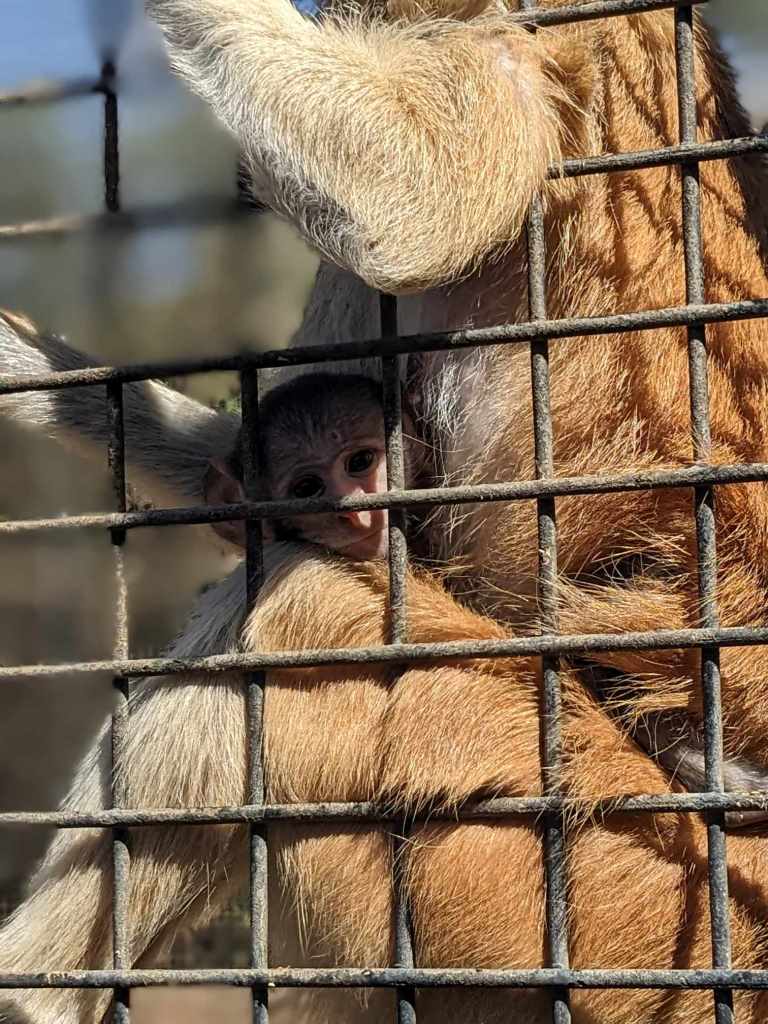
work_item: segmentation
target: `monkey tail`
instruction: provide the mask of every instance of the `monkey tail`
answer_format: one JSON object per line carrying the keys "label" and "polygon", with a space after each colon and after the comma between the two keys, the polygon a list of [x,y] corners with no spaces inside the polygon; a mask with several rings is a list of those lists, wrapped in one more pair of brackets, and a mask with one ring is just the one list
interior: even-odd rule
{"label": "monkey tail", "polygon": [[[127,468],[129,480],[146,500],[160,504],[188,504],[202,501],[203,483],[211,456],[224,456],[234,448],[240,421],[235,415],[215,411],[158,382],[127,383],[123,388]],[[47,434],[64,446],[103,461],[109,434],[105,387],[96,385],[0,395],[0,413],[27,427]],[[99,361],[73,349],[56,335],[42,335],[28,319],[0,309],[0,382],[10,375],[32,376],[99,366]]]}

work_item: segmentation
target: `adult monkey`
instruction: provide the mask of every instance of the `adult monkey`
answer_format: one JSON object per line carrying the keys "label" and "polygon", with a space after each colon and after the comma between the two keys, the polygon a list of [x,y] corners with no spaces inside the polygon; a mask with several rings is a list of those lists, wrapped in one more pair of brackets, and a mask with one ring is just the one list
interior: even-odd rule
{"label": "adult monkey", "polygon": [[[429,288],[477,264],[478,270],[449,291],[432,290],[406,302],[404,326],[449,327],[471,316],[475,324],[525,317],[522,254],[517,238],[526,200],[543,179],[545,163],[571,142],[586,150],[642,148],[675,141],[671,17],[658,14],[529,37],[498,12],[438,26],[428,19],[390,26],[361,22],[346,31],[299,21],[286,4],[218,2],[153,4],[181,49],[182,62],[201,90],[229,114],[252,156],[267,169],[257,179],[326,251],[376,284],[392,288]],[[549,192],[550,251],[555,254],[550,297],[552,314],[604,312],[683,301],[676,171],[652,171],[585,186],[572,183]],[[601,497],[597,529],[586,499],[560,502],[564,621],[574,629],[666,626],[696,621],[689,496]],[[687,379],[683,338],[656,335],[571,343],[553,359],[557,471],[678,464],[689,459],[688,419],[674,403]],[[426,362],[426,415],[433,425],[452,480],[531,475],[525,355],[502,349],[497,353]],[[530,510],[516,506],[460,520],[448,535],[450,552],[464,557],[477,603],[516,625],[534,618],[535,545]],[[710,299],[763,295],[765,224],[750,223],[746,197],[760,210],[762,188],[754,171],[717,165],[703,169],[705,229],[715,255],[708,261]],[[712,328],[715,460],[764,457],[764,344],[756,326]],[[763,514],[760,488],[724,489],[720,505],[720,547],[735,565],[720,594],[724,618],[755,615],[762,606]],[[319,340],[373,332],[373,295],[343,273],[325,268],[307,328]],[[662,692],[653,696],[697,713],[690,687],[695,658],[629,655],[593,659]],[[746,691],[758,676],[756,658],[725,657],[726,712],[739,724],[740,747],[764,765],[762,712]],[[702,37],[705,59],[699,68],[701,128],[714,137],[745,132],[727,75]],[[673,936],[689,955],[679,897],[692,855],[668,882],[670,916],[652,934]],[[691,996],[643,1009],[643,1019],[697,1021],[710,1011]],[[762,846],[745,838],[733,843],[742,879],[760,879]],[[751,938],[739,947],[739,962],[760,962],[761,926],[738,916]],[[600,1004],[600,1019],[639,1019],[637,1006]],[[588,750],[604,761],[597,715],[582,736]],[[467,452],[477,452],[479,437],[493,439],[492,451],[458,473]],[[482,369],[504,400],[495,404],[476,386]],[[483,264],[483,257],[507,241],[510,249],[495,262]],[[707,942],[698,915],[696,963]],[[364,197],[346,176],[367,174]],[[337,147],[319,146],[318,131],[332,132]],[[309,121],[309,104],[323,102],[322,117]],[[293,59],[304,72],[294,81],[285,71]],[[611,407],[593,398],[597,380]],[[491,1020],[495,1011],[478,1003],[480,1019]],[[685,892],[700,907],[701,885]],[[636,963],[637,941],[622,950]],[[756,1021],[766,1016],[759,1005],[748,1007]],[[273,135],[259,136],[262,115]],[[472,935],[489,934],[487,918]],[[720,253],[728,253],[730,267],[718,266]],[[654,71],[634,81],[636,68]],[[608,109],[607,128],[597,116]]]}
{"label": "adult monkey", "polygon": [[[286,0],[148,0],[147,9],[165,31],[176,67],[240,138],[259,195],[285,214],[332,261],[322,266],[297,344],[342,340],[378,334],[378,304],[371,286],[408,293],[400,302],[402,333],[528,319],[523,218],[534,190],[542,189],[547,208],[548,305],[551,316],[616,313],[685,303],[679,169],[673,167],[547,183],[546,166],[574,153],[651,149],[678,142],[673,16],[669,11],[571,24],[533,35],[509,18],[504,4],[445,0],[361,4],[357,13],[307,20]],[[555,470],[560,475],[680,466],[692,461],[686,332],[669,330],[558,342],[550,356]],[[690,490],[566,498],[558,502],[562,629],[576,631],[672,628],[698,624],[694,523]],[[438,482],[469,483],[534,476],[528,354],[520,345],[428,356],[417,369],[425,429],[442,464]],[[431,556],[453,563],[456,588],[470,595],[474,606],[524,630],[536,619],[537,535],[532,507],[520,502],[446,509],[433,515],[426,534]],[[707,301],[768,296],[768,183],[761,158],[701,164]],[[762,321],[709,326],[712,463],[768,459],[768,340]],[[723,625],[745,625],[763,614],[767,547],[765,488],[750,485],[718,489],[719,605]],[[594,655],[607,681],[619,677],[632,715],[659,708],[682,713],[683,733],[696,732],[701,718],[697,655],[669,652]],[[762,677],[762,655],[757,648],[723,652],[725,751],[765,769],[768,765],[763,703],[754,699],[754,681]],[[750,134],[726,61],[699,19],[695,20],[699,137],[713,139]]]}

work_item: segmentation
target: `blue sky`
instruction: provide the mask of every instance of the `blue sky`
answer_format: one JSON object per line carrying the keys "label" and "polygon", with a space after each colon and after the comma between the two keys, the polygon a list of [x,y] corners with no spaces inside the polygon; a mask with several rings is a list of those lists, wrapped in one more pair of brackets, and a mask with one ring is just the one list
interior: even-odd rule
{"label": "blue sky", "polygon": [[[0,67],[1,84],[5,87],[33,77],[85,74],[98,64],[98,41],[110,33],[101,30],[98,21],[89,23],[89,14],[97,8],[98,0],[91,3],[86,0],[3,0],[1,18],[3,27],[2,60]],[[138,14],[140,5],[130,0],[101,0],[102,5],[108,5],[117,14],[116,21],[125,21],[127,16]],[[112,31],[113,39],[122,33]]]}

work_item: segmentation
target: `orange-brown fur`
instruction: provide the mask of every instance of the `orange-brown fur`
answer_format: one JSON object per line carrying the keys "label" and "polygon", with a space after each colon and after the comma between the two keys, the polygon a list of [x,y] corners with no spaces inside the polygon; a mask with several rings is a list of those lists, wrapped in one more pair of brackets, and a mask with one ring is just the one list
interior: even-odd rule
{"label": "orange-brown fur", "polygon": [[[672,11],[542,30],[523,46],[497,6],[476,21],[477,5],[390,3],[390,12],[425,25],[436,11],[465,18],[473,32],[494,31],[511,52],[522,46],[526,70],[540,62],[540,99],[557,117],[538,124],[539,139],[551,156],[657,148],[678,142]],[[679,168],[674,167],[539,184],[546,203],[549,315],[594,315],[681,304],[685,296]],[[686,331],[677,329],[552,343],[550,359],[556,474],[567,475],[686,465],[692,461]],[[692,493],[684,490],[559,499],[560,626],[565,632],[640,630],[699,624]],[[581,963],[709,962],[700,825],[618,820],[604,830],[584,825],[573,838],[573,959]],[[434,826],[434,831],[466,856],[466,875],[455,856],[418,849],[409,863],[420,962],[540,963],[540,877],[524,925],[513,926],[531,882],[526,872],[502,885],[493,872],[511,871],[528,856],[531,875],[541,870],[535,838],[522,826]],[[395,712],[411,678],[423,682],[397,726],[410,741],[394,789],[402,798],[429,803],[447,777],[466,789],[529,788],[538,769],[532,717],[527,738],[496,724],[504,698],[484,704],[485,687],[468,688],[466,668],[408,673],[395,689]],[[450,366],[465,376],[461,424],[435,431],[440,399],[426,412],[449,483],[534,476],[528,350],[516,346],[489,350],[476,358],[438,354],[424,360],[420,385],[427,389]],[[465,269],[459,282],[434,286],[401,301],[401,330],[432,330],[528,319],[524,238],[510,234],[507,246],[498,247],[499,214],[445,162],[431,173],[430,201],[442,196],[445,225],[456,204],[486,230],[459,253],[456,240],[416,219],[425,256],[444,244]],[[432,554],[450,562],[450,584],[465,600],[517,630],[535,630],[538,546],[532,502],[438,511],[425,531]],[[766,259],[768,192],[760,158],[701,165],[707,301],[762,297],[768,294]],[[709,327],[713,463],[765,460],[768,455],[768,339],[763,322],[757,321]],[[767,512],[764,484],[718,489],[719,614],[726,625],[760,622],[764,616]],[[569,715],[568,783],[579,792],[657,791],[668,783],[594,704],[574,671],[565,674]],[[631,716],[675,707],[700,720],[698,655],[676,651],[595,655],[593,664],[623,673],[621,696]],[[751,648],[722,651],[726,751],[768,766],[761,652]],[[729,73],[712,38],[696,20],[698,125],[701,140],[749,134]],[[299,340],[304,343],[377,332],[370,299],[344,273],[325,269]],[[508,209],[529,198],[538,173],[518,145],[531,126],[521,112],[517,122],[498,122],[505,158],[458,122],[455,135],[473,152],[479,176],[517,171]],[[575,998],[586,1021],[594,1010],[600,1020],[695,1020],[708,1011],[708,996],[638,995],[637,1001],[595,993]],[[377,244],[397,255],[412,230],[409,206],[390,194],[391,179],[367,175],[365,201],[404,215]],[[735,957],[763,961],[762,926],[733,909]],[[416,274],[371,273],[367,262],[333,249],[332,256],[376,285],[408,291]],[[527,101],[505,79],[483,70],[487,123],[498,101],[522,109]],[[759,856],[765,843],[758,837],[729,840],[730,865]],[[405,127],[390,152],[391,166],[407,165],[414,141]],[[461,913],[440,917],[441,888],[460,893]],[[456,671],[472,694],[459,723],[445,721],[462,697]],[[416,94],[414,102],[436,137],[443,130]],[[325,180],[343,185],[335,174],[334,154],[323,153]],[[343,108],[343,116],[364,126],[366,107]],[[473,885],[489,877],[486,899],[472,900]],[[600,895],[625,878],[624,899]],[[756,891],[748,882],[740,896],[756,906]],[[447,757],[445,735],[460,737]],[[493,1020],[493,1010],[479,1009],[477,1020]],[[517,667],[515,696],[526,676]],[[500,196],[511,186],[497,176]],[[194,83],[197,69],[181,64]],[[587,873],[579,897],[579,870]]]}
{"label": "orange-brown fur", "polygon": [[[301,791],[276,784],[274,799],[376,799],[405,812],[458,807],[468,799],[492,795],[530,795],[540,792],[539,714],[540,676],[534,659],[416,665],[391,683],[386,669],[367,673],[353,683],[346,672],[284,673],[271,677],[269,764],[285,766],[288,778],[307,780]],[[672,967],[709,965],[711,957],[706,886],[706,836],[699,818],[685,815],[619,816],[573,819],[569,829],[571,963],[584,967]],[[539,824],[522,818],[513,822],[433,823],[414,828],[400,856],[413,920],[417,961],[421,966],[532,967],[545,965],[542,854]],[[390,962],[390,854],[379,830],[335,829],[320,839],[307,826],[289,846],[286,881],[321,948],[348,965]],[[347,589],[348,608],[369,609],[368,618],[339,619],[330,605],[316,606],[317,567],[306,563],[278,582],[245,628],[246,643],[262,648],[265,635],[282,634],[291,646],[382,642],[385,634],[385,578],[381,572],[328,566],[336,594]],[[567,793],[589,799],[616,794],[667,792],[670,781],[605,715],[575,672],[565,672],[565,776]],[[761,863],[768,850],[760,837],[740,836],[729,841],[734,962],[759,966],[768,956]],[[712,1001],[708,993],[574,993],[575,1020],[692,1022],[709,1019]],[[408,610],[410,635],[415,642],[504,636],[501,627],[460,607],[424,577],[410,577]],[[421,995],[423,1013],[495,1023],[517,1013],[526,1021],[547,1020],[547,996],[527,994],[432,993]],[[737,996],[739,1017],[757,1022],[767,1010],[763,997]],[[286,630],[285,610],[292,622],[313,623],[310,634]],[[348,738],[338,746],[324,743],[331,726]],[[272,722],[291,718],[292,730],[275,729]],[[364,850],[370,858],[366,872],[359,865]]]}
{"label": "orange-brown fur", "polygon": [[[294,670],[268,674],[266,716],[268,798],[274,802],[374,799],[398,813],[460,807],[467,800],[488,795],[531,795],[540,792],[539,715],[540,677],[534,658],[418,665],[394,679],[390,668]],[[704,967],[710,962],[704,826],[695,815],[575,817],[568,826],[571,956],[575,967]],[[509,821],[429,822],[413,827],[401,856],[401,868],[412,913],[417,962],[422,966],[535,967],[546,964],[540,822],[524,818]],[[282,881],[287,906],[281,913],[274,884],[271,911],[271,961],[274,965],[303,959],[287,923],[296,916],[314,964],[381,965],[391,961],[392,861],[389,830],[374,826],[297,826],[270,825],[273,882]],[[131,743],[123,765],[130,807],[228,805],[245,799],[245,722],[241,688],[223,679],[207,687],[184,679],[148,682],[134,700]],[[203,924],[243,879],[247,838],[241,827],[133,829],[130,899],[134,957],[141,963],[161,957],[179,924]],[[61,832],[36,893],[0,938],[4,969],[44,970],[102,966],[110,953],[110,834]],[[386,633],[386,579],[382,569],[303,554],[277,570],[245,628],[246,647],[261,650],[382,643]],[[567,794],[587,798],[624,793],[665,793],[671,788],[666,776],[607,719],[576,673],[566,672],[565,680],[565,777]],[[729,845],[734,964],[757,968],[768,964],[765,877],[768,849],[760,837],[738,836]],[[708,993],[639,992],[574,992],[576,1021],[692,1023],[711,1019]],[[502,627],[459,606],[443,589],[423,576],[408,578],[408,616],[415,642],[503,637]],[[515,1015],[529,1022],[547,1021],[547,996],[540,993],[421,993],[422,1020],[468,1020],[494,1024]],[[85,993],[74,1009],[70,992],[30,992],[20,1001],[32,1020],[98,1021],[107,996]],[[331,1021],[345,1005],[351,1019],[382,1020],[389,997],[376,994],[366,1009],[331,992],[297,999],[312,1021]],[[739,1019],[757,1024],[767,1012],[764,995],[736,994]],[[205,735],[184,726],[202,715],[212,725]],[[76,927],[68,912],[76,897],[80,915]],[[8,939],[27,935],[23,954]],[[338,615],[339,603],[356,614]]]}

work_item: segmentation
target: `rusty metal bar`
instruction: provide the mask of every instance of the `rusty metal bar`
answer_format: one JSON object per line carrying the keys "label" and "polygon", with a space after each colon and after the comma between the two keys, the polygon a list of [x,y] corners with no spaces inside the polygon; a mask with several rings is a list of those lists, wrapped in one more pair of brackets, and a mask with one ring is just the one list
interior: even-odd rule
{"label": "rusty metal bar", "polygon": [[248,518],[258,519],[304,514],[316,514],[355,509],[384,509],[497,501],[512,501],[569,495],[589,495],[683,487],[701,484],[739,484],[768,480],[768,463],[747,463],[716,466],[698,465],[666,470],[528,480],[466,486],[452,486],[366,495],[359,498],[268,501],[150,510],[125,513],[100,513],[29,520],[11,520],[0,523],[0,534],[26,533],[41,530],[121,527],[128,529],[184,524],[208,524]]}
{"label": "rusty metal bar", "polygon": [[768,153],[768,135],[761,134],[752,136],[722,140],[681,144],[655,149],[568,159],[550,168],[547,175],[549,179],[565,178],[645,169],[678,164],[691,160],[704,161],[727,159],[734,157]]}
{"label": "rusty metal bar", "polygon": [[567,5],[557,8],[539,7],[532,4],[530,7],[521,0],[521,11],[511,12],[507,16],[512,20],[533,26],[551,26],[605,18],[647,13],[676,7],[681,4],[696,4],[709,2],[706,0],[594,0],[588,3]]}
{"label": "rusty metal bar", "polygon": [[[251,823],[249,831],[250,923],[250,962],[253,970],[265,970],[268,964],[268,851],[266,825],[262,822]],[[247,497],[254,499],[260,497],[262,456],[259,426],[259,390],[257,370],[244,370],[241,375],[241,407],[242,417],[241,450],[244,488]],[[265,675],[262,670],[248,672],[246,679],[246,695],[249,763],[249,801],[257,806],[265,803],[264,754],[263,746]],[[246,521],[246,615],[254,606],[263,582],[264,571],[262,521]],[[252,988],[252,1024],[269,1024],[268,987],[255,984]]]}
{"label": "rusty metal bar", "polygon": [[[123,825],[113,829],[112,846],[113,876],[112,924],[113,966],[117,972],[132,967],[129,896],[131,848],[129,830]],[[104,203],[108,217],[120,210],[120,170],[118,102],[114,89],[115,68],[111,59],[105,59],[101,69],[100,91],[104,94],[104,132],[103,155]],[[109,381],[106,386],[107,412],[109,426],[108,459],[118,513],[125,513],[127,508],[123,395],[121,382]],[[115,706],[112,717],[111,742],[113,807],[119,809],[126,804],[127,786],[124,753],[128,737],[130,684],[128,677],[118,674],[113,679]],[[110,534],[113,553],[116,592],[114,658],[118,660],[129,658],[128,595],[124,546],[127,532],[120,526],[111,528]],[[130,1024],[130,988],[116,985],[113,995],[113,1024]]]}
{"label": "rusty metal bar", "polygon": [[768,646],[768,626],[754,627],[697,628],[640,632],[532,636],[497,640],[462,641],[289,651],[281,652],[224,654],[198,658],[170,658],[166,657],[5,666],[0,667],[0,680],[23,678],[47,678],[58,675],[106,673],[117,673],[132,678],[161,674],[208,673],[212,675],[235,671],[249,671],[342,665],[381,664],[451,660],[462,658],[497,658],[540,657],[545,655],[573,657],[602,652],[692,649],[714,644],[721,647]]}
{"label": "rusty metal bar", "polygon": [[[543,842],[546,889],[545,896],[546,933],[549,967],[567,969],[569,965],[565,824],[561,813],[549,810],[543,814]],[[542,657],[542,684],[540,726],[540,743],[542,770],[542,790],[545,796],[561,796],[561,734],[562,702],[558,656],[549,654]],[[549,372],[549,339],[541,338],[531,341],[530,349],[535,467],[537,479],[551,478],[554,474],[553,428],[551,410]],[[537,592],[542,632],[556,635],[558,628],[557,579],[558,575],[556,510],[554,496],[537,497],[538,551]],[[530,205],[527,222],[528,298],[530,320],[545,320],[547,316],[546,287],[546,248],[543,204],[537,194]],[[552,993],[552,1024],[571,1024],[569,994],[566,988],[553,988]],[[520,0],[522,9],[529,7],[529,0]]]}
{"label": "rusty metal bar", "polygon": [[540,969],[524,970],[458,969],[358,968],[274,968],[269,970],[221,969],[46,972],[35,974],[0,973],[0,988],[90,988],[180,986],[216,985],[240,987],[264,986],[278,988],[393,988],[408,985],[419,988],[465,987],[478,988],[648,989],[699,990],[726,986],[746,990],[768,990],[768,971],[708,969],[700,970],[641,970],[637,969],[611,970]]}
{"label": "rusty metal bar", "polygon": [[[388,490],[402,490],[405,485],[405,468],[402,423],[402,401],[399,356],[381,358],[383,411],[385,434]],[[406,584],[407,562],[407,544],[404,510],[392,508],[388,513],[389,621],[388,640],[394,644],[405,644],[407,637]],[[395,965],[402,968],[414,968],[414,958],[408,908],[402,885],[401,860],[407,850],[407,822],[400,821],[398,833],[392,838]],[[380,294],[381,337],[384,342],[397,336],[397,300],[393,295]],[[397,1024],[416,1024],[416,989],[406,986],[396,989]]]}
{"label": "rusty metal bar", "polygon": [[[113,878],[112,922],[113,966],[116,971],[131,968],[129,900],[130,838],[127,827],[118,825],[113,829],[112,848]],[[129,728],[129,678],[118,673],[113,678],[115,702],[111,725],[112,805],[118,810],[126,804],[126,784],[124,754]],[[124,512],[126,505],[125,474],[125,448],[122,391],[122,384],[109,383],[107,387],[107,410],[110,428],[108,456],[117,506]],[[128,596],[124,553],[125,531],[116,527],[111,532],[116,592],[114,655],[115,660],[129,659],[128,627]],[[116,987],[114,993],[114,1024],[130,1024],[129,1002],[131,994],[127,988]]]}
{"label": "rusty metal bar", "polygon": [[210,196],[203,196],[197,199],[180,200],[174,203],[142,205],[131,210],[121,210],[114,215],[102,213],[64,215],[36,219],[0,226],[0,243],[39,240],[64,237],[77,233],[109,232],[114,233],[195,227],[232,221],[236,222],[254,213],[255,206],[246,207],[235,200]]}
{"label": "rusty metal bar", "polygon": [[[731,968],[731,950],[725,825],[723,811],[709,811],[707,815],[709,900],[711,921],[713,968]],[[694,490],[701,625],[714,629],[718,628],[715,493],[713,485],[699,485]],[[707,789],[720,794],[724,791],[721,683],[718,646],[705,645],[701,651],[701,681],[703,698],[705,770]],[[684,245],[686,301],[693,304],[705,302],[705,289],[699,171],[697,160],[691,158],[681,165],[683,238]],[[692,447],[695,462],[708,462],[712,454],[707,368],[707,340],[705,325],[693,323],[687,327],[688,342]],[[695,47],[692,6],[680,6],[675,13],[676,72],[680,142],[694,145],[697,140],[697,116],[695,74]],[[733,996],[730,988],[718,987],[713,991],[715,1024],[734,1024]]]}
{"label": "rusty metal bar", "polygon": [[119,188],[120,182],[118,102],[115,86],[116,69],[112,59],[107,59],[102,66],[100,89],[104,95],[104,164],[105,208],[108,215],[120,213],[120,199]]}
{"label": "rusty metal bar", "polygon": [[[387,468],[387,490],[392,491],[402,491],[406,485],[402,420],[402,402],[400,369],[398,356],[381,358],[383,407]],[[407,630],[405,583],[407,560],[407,542],[405,528],[405,514],[401,507],[393,508],[388,513],[389,610],[390,614],[390,641],[394,643],[405,642]],[[381,294],[380,299],[381,332],[383,344],[397,336],[397,301],[395,297]]]}
{"label": "rusty metal bar", "polygon": [[[107,809],[83,812],[78,811],[0,812],[0,828],[20,825],[41,827],[76,828],[129,826],[136,827],[160,825],[240,824],[253,822],[288,821],[304,825],[338,823],[398,824],[401,818],[388,807],[381,807],[370,801],[273,804],[196,808]],[[705,812],[714,810],[740,812],[768,810],[768,791],[754,792],[711,793],[668,792],[654,795],[604,797],[600,799],[569,797],[524,797],[494,798],[462,805],[459,812],[454,809],[431,808],[425,817],[414,816],[411,822],[440,820],[470,822],[481,820],[529,816],[537,818],[549,810],[566,814],[593,815],[602,820],[615,814]]]}
{"label": "rusty metal bar", "polygon": [[[119,367],[100,367],[33,375],[0,374],[0,395],[30,391],[48,390],[102,383],[112,380],[127,382],[221,371],[236,372],[246,368],[260,369],[311,364],[381,356],[411,354],[513,343],[524,343],[543,338],[550,340],[661,329],[698,323],[722,323],[768,317],[768,297],[764,299],[682,306],[597,317],[575,317],[504,325],[488,328],[407,335],[384,341],[380,338],[257,352],[239,351],[237,355],[135,364]],[[232,345],[234,350],[243,349],[244,342]]]}
{"label": "rusty metal bar", "polygon": [[17,89],[0,91],[0,108],[54,103],[72,98],[103,93],[104,89],[103,79],[81,78],[75,78],[65,81],[55,81],[35,82]]}

